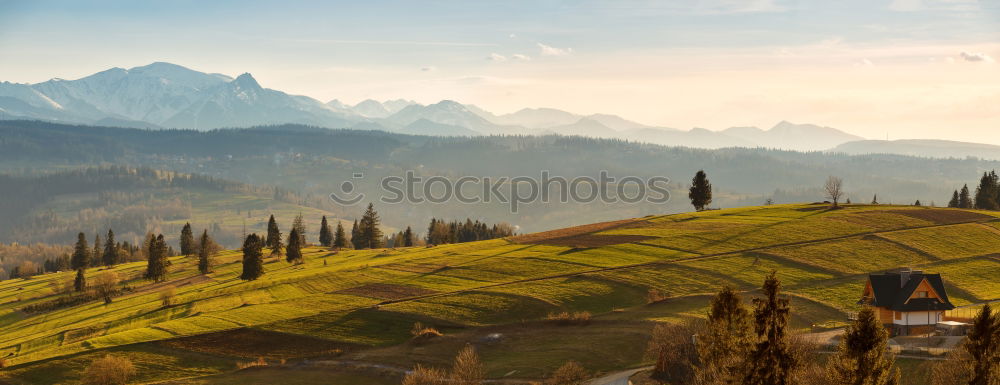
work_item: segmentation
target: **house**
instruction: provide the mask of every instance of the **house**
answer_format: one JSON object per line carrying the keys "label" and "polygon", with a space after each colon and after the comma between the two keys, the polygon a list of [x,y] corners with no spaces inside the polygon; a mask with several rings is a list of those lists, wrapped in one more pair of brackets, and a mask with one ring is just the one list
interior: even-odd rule
{"label": "house", "polygon": [[892,336],[931,333],[938,322],[943,321],[944,312],[955,307],[949,300],[940,274],[929,274],[907,268],[897,272],[869,274],[862,298],[857,304],[874,306],[879,320],[890,332]]}

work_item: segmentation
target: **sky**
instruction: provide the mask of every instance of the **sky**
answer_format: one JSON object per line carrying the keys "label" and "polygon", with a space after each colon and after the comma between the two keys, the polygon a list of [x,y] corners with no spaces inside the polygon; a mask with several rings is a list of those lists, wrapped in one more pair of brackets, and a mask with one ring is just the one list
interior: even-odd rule
{"label": "sky", "polygon": [[76,79],[113,67],[129,68],[163,60],[200,71],[234,76],[248,71],[265,87],[328,101],[334,98],[352,104],[368,98],[379,100],[403,98],[429,104],[446,98],[476,105],[496,113],[508,113],[527,107],[552,107],[582,114],[611,113],[649,125],[686,129],[698,127],[716,130],[734,126],[770,127],[782,120],[831,126],[871,139],[935,138],[1000,144],[1000,0],[892,0],[794,1],[772,0],[582,1],[185,1],[94,1],[0,0],[0,81],[34,83],[54,78]]}

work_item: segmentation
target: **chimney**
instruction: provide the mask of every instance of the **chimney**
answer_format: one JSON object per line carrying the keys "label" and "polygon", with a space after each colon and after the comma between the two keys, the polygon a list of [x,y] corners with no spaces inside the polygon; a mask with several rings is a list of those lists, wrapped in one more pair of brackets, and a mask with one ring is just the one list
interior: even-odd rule
{"label": "chimney", "polygon": [[910,278],[910,276],[912,272],[911,268],[907,267],[903,268],[900,272],[900,287],[902,287],[906,285]]}

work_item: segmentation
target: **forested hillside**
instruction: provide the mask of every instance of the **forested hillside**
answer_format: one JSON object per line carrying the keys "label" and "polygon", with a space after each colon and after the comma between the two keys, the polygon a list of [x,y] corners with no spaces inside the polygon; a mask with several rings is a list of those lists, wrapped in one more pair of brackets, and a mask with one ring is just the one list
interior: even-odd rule
{"label": "forested hillside", "polygon": [[[618,140],[555,136],[499,136],[468,138],[439,138],[394,134],[378,131],[332,130],[305,126],[289,125],[198,132],[185,130],[151,130],[66,125],[23,121],[4,121],[0,123],[0,168],[16,173],[29,169],[57,169],[109,163],[129,164],[205,175],[257,185],[277,186],[333,211],[339,209],[325,197],[339,190],[342,182],[349,180],[373,202],[380,196],[379,181],[383,176],[400,176],[410,169],[420,176],[538,176],[543,171],[569,178],[584,176],[596,177],[602,169],[614,176],[669,177],[674,198],[681,196],[695,170],[704,169],[716,183],[713,208],[760,204],[770,197],[776,203],[822,200],[821,186],[828,174],[844,178],[847,197],[856,202],[870,202],[875,194],[881,203],[946,203],[953,189],[976,179],[985,170],[1000,168],[1000,162],[973,159],[936,159],[889,155],[847,155],[816,152],[806,153],[755,148],[734,148],[707,150],[644,144]],[[387,224],[398,226],[426,223],[431,217],[464,218],[474,211],[480,219],[516,224],[524,231],[542,230],[601,220],[687,210],[690,206],[680,198],[665,204],[618,204],[586,205],[533,203],[513,216],[507,204],[421,204],[393,206],[393,210],[382,210]],[[358,172],[365,177],[352,178]],[[347,213],[358,208],[344,208]]]}

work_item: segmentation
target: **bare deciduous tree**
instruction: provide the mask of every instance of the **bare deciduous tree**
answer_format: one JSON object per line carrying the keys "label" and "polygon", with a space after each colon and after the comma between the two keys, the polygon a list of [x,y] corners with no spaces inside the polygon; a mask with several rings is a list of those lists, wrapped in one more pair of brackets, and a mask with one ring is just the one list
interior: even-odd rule
{"label": "bare deciduous tree", "polygon": [[843,196],[843,192],[842,188],[843,182],[841,178],[833,176],[829,176],[825,184],[824,188],[826,195],[826,197],[832,201],[833,207],[837,207],[841,197]]}
{"label": "bare deciduous tree", "polygon": [[117,273],[109,270],[98,275],[95,279],[92,288],[97,296],[103,298],[106,303],[112,303],[112,296],[116,293],[119,280]]}
{"label": "bare deciduous tree", "polygon": [[91,364],[85,371],[83,375],[83,383],[87,385],[123,385],[127,383],[129,378],[137,372],[129,359],[125,357],[107,355],[102,358],[94,360]]}

